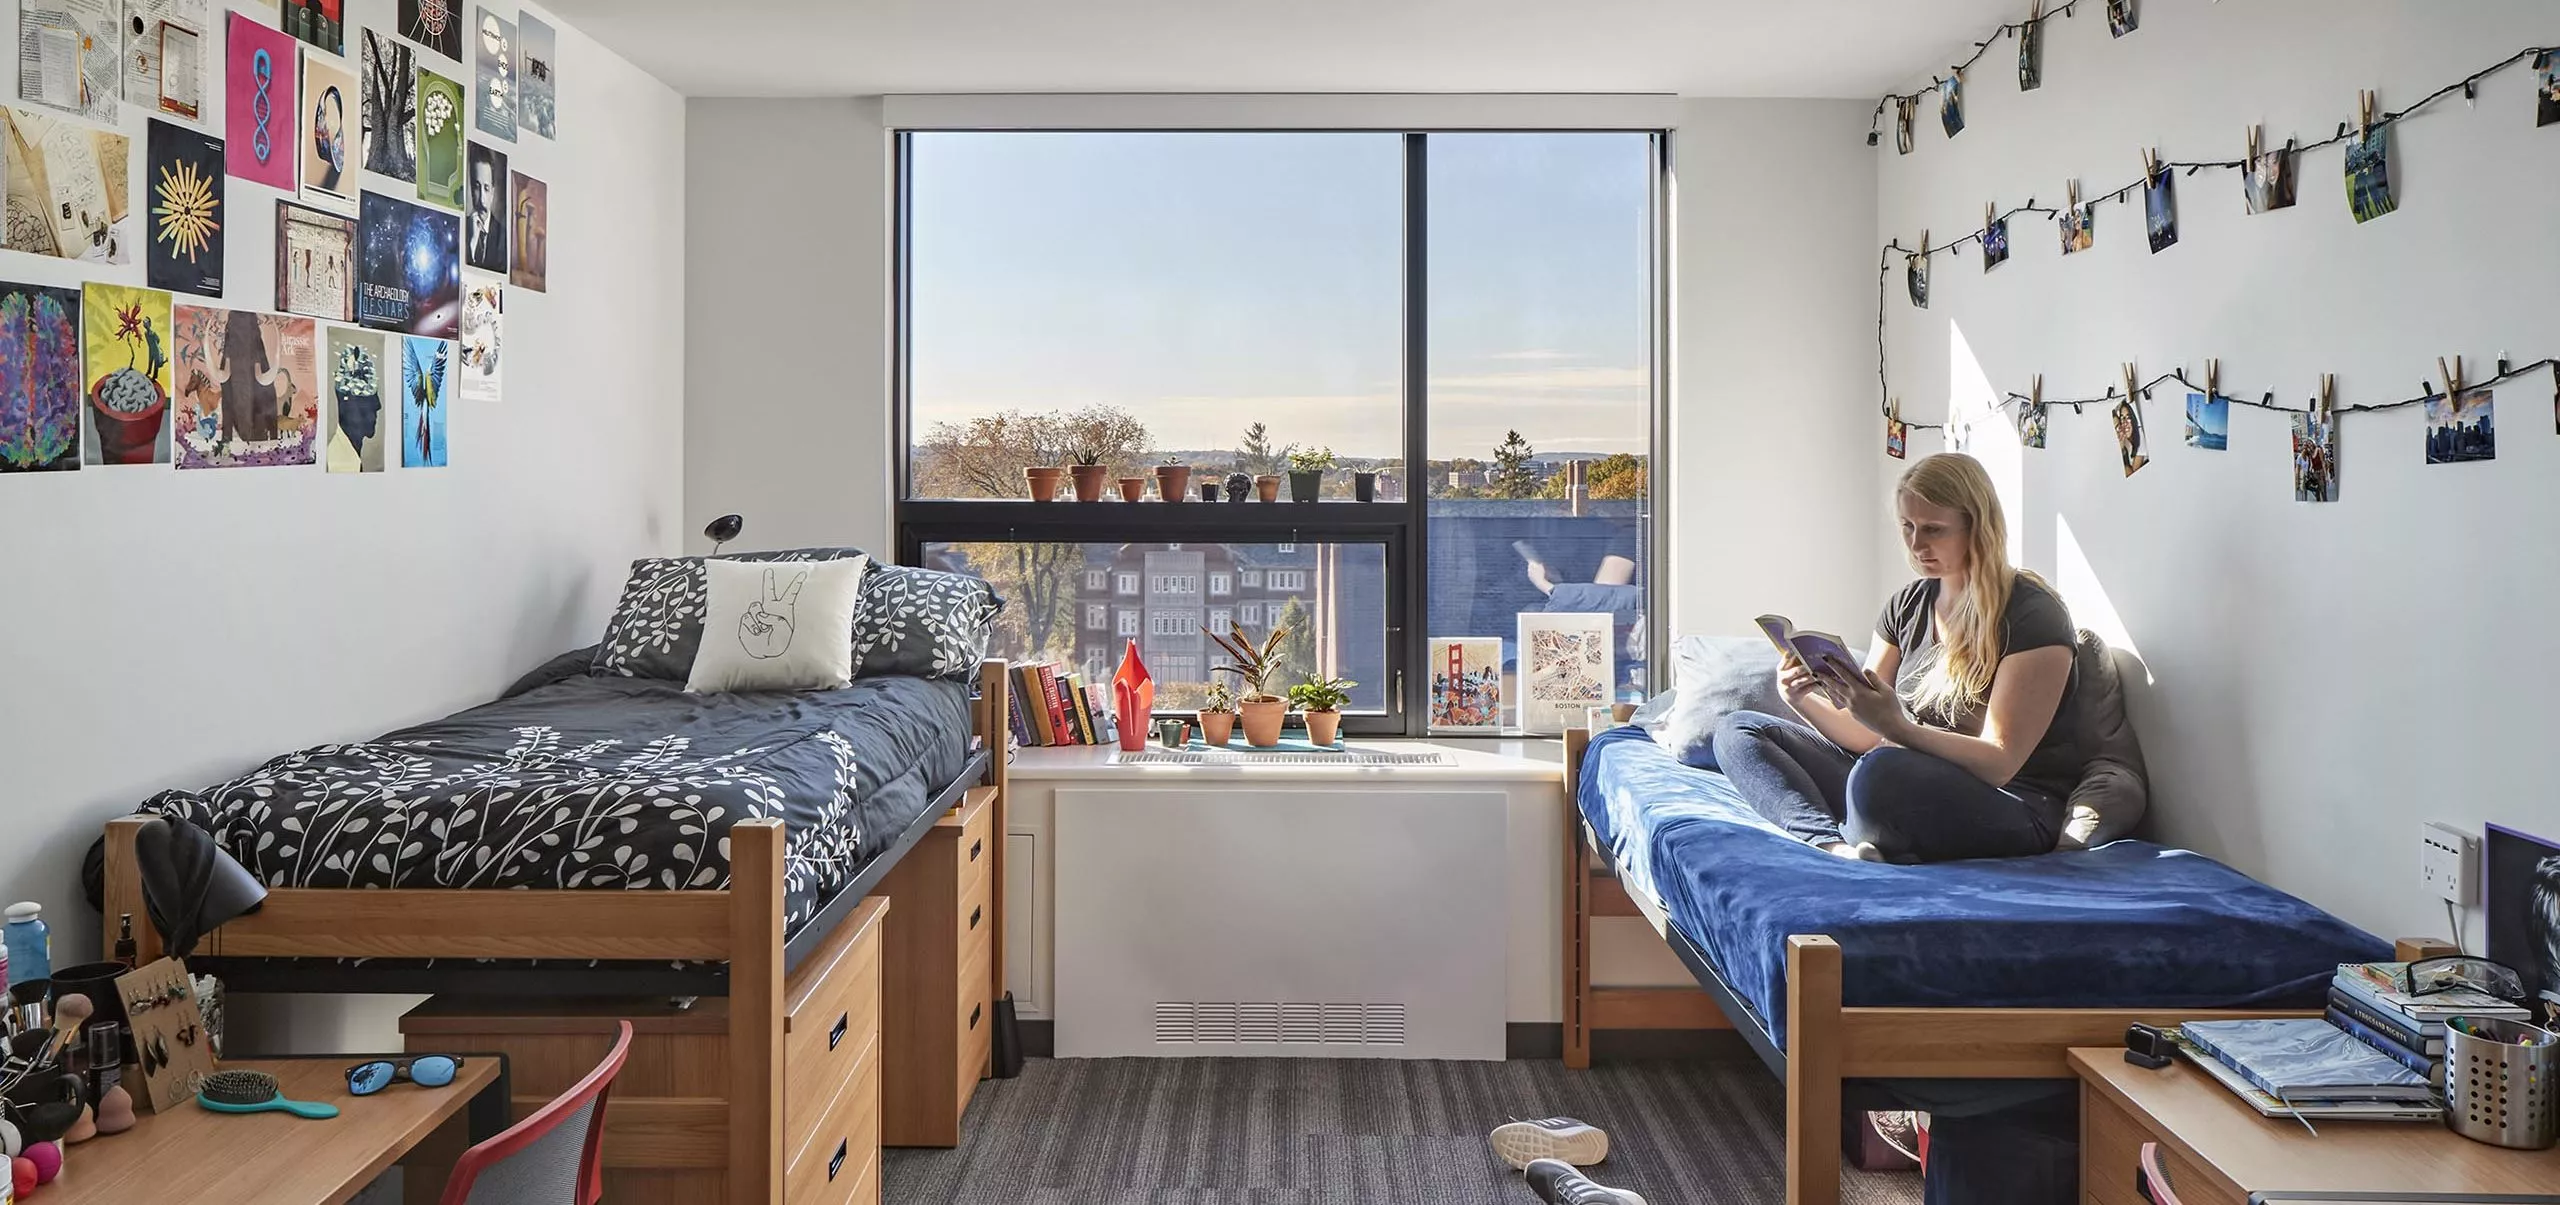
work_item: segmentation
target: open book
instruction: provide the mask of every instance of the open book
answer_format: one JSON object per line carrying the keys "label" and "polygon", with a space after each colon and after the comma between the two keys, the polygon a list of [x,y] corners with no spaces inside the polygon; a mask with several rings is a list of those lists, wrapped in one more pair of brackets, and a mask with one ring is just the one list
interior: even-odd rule
{"label": "open book", "polygon": [[1846,707],[1846,696],[1842,690],[1843,684],[1863,680],[1863,667],[1837,636],[1819,632],[1799,631],[1785,616],[1761,615],[1754,621],[1783,655],[1797,658],[1822,682],[1825,695],[1835,707]]}

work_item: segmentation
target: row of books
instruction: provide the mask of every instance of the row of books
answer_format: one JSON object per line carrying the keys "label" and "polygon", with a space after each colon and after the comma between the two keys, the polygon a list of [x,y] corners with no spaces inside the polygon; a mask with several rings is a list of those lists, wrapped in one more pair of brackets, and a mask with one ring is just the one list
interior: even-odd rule
{"label": "row of books", "polygon": [[1010,666],[1011,685],[1008,721],[1015,744],[1022,746],[1100,745],[1115,743],[1119,737],[1108,683],[1086,683],[1065,663],[1017,663]]}
{"label": "row of books", "polygon": [[2190,1060],[2264,1115],[2330,1119],[2441,1121],[2445,1022],[2455,1016],[2527,1019],[2523,1007],[2462,988],[2419,995],[2402,990],[2404,962],[2340,965],[2330,984],[2327,1010],[2323,1018],[2189,1022],[2179,1028],[2180,1045]]}

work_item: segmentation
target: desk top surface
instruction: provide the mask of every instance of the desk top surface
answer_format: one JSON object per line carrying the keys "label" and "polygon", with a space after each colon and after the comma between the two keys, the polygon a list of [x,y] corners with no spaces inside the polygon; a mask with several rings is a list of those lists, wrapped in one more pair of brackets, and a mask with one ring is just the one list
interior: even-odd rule
{"label": "desk top surface", "polygon": [[353,1097],[346,1091],[345,1068],[362,1060],[362,1057],[225,1061],[223,1068],[265,1071],[278,1077],[285,1098],[334,1104],[341,1110],[336,1119],[310,1120],[275,1111],[241,1115],[216,1114],[189,1103],[162,1114],[142,1113],[131,1131],[102,1136],[69,1148],[64,1173],[34,1198],[51,1205],[180,1200],[206,1205],[335,1205],[347,1201],[445,1120],[461,1111],[498,1074],[496,1059],[467,1058],[453,1085],[427,1090],[404,1080],[371,1097]]}
{"label": "desk top surface", "polygon": [[2240,1192],[2349,1190],[2508,1193],[2551,1193],[2560,1185],[2560,1149],[2533,1152],[2513,1151],[2466,1139],[2439,1125],[2410,1122],[2315,1121],[2317,1137],[2296,1120],[2261,1116],[2208,1076],[2178,1060],[2157,1072],[2124,1062],[2121,1047],[2071,1049],[2068,1059],[2080,1078],[2136,1114],[2149,1117],[2182,1155],[2225,1176]]}

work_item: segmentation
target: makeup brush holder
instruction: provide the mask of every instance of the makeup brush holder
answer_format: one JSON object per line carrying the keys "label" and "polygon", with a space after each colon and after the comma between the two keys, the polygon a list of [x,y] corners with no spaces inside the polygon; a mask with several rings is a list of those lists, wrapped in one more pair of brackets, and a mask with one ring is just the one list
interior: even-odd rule
{"label": "makeup brush holder", "polygon": [[2552,1147],[2560,1136],[2560,1036],[2536,1026],[2507,1020],[2462,1018],[2447,1024],[2444,1083],[2447,1126],[2462,1136],[2501,1147],[2536,1150]]}
{"label": "makeup brush holder", "polygon": [[60,1139],[77,1121],[84,1105],[80,1079],[57,1067],[31,1073],[8,1090],[4,1099],[8,1117],[18,1130],[25,1145]]}

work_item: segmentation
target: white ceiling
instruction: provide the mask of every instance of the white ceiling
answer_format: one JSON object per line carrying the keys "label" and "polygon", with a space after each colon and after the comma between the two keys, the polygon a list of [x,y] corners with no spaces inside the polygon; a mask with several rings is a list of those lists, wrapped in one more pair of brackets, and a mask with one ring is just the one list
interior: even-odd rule
{"label": "white ceiling", "polygon": [[1911,87],[1965,52],[1984,30],[2023,14],[2024,0],[920,0],[547,0],[562,17],[687,95],[740,96],[964,92],[1646,92],[1707,96],[1868,97]]}

